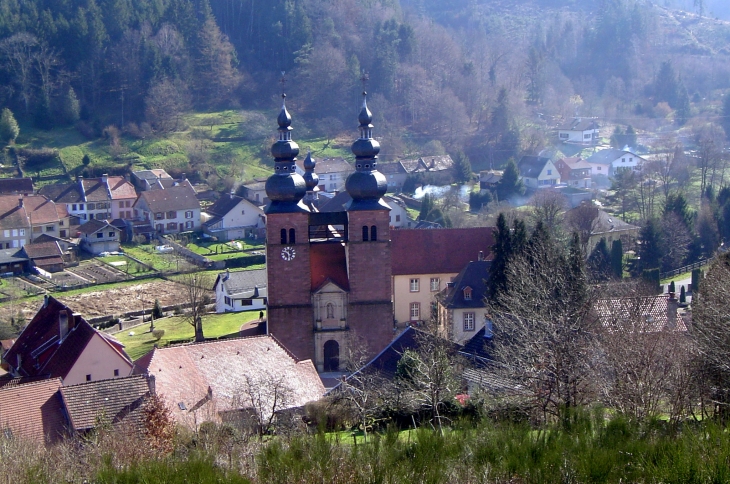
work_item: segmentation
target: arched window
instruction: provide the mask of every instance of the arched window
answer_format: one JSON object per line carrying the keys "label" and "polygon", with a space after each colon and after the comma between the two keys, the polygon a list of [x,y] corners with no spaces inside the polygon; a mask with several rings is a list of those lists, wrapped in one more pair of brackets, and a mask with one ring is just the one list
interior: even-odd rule
{"label": "arched window", "polygon": [[367,226],[363,226],[362,229],[362,240],[364,241],[368,241],[368,228]]}
{"label": "arched window", "polygon": [[296,244],[295,230],[296,229],[293,228],[289,229],[289,244]]}
{"label": "arched window", "polygon": [[281,244],[286,244],[287,240],[287,233],[286,229],[281,229]]}
{"label": "arched window", "polygon": [[371,241],[377,241],[377,228],[374,224],[372,227],[371,225],[370,236]]}
{"label": "arched window", "polygon": [[334,306],[331,302],[326,305],[326,309],[327,319],[334,319]]}
{"label": "arched window", "polygon": [[339,371],[339,345],[337,341],[333,340],[328,340],[324,345],[323,351],[324,353],[324,371],[328,372]]}

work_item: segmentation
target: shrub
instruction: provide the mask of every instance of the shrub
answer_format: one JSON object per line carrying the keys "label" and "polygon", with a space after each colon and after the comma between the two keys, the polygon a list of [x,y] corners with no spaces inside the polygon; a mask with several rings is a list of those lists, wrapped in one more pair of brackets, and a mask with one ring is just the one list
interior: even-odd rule
{"label": "shrub", "polygon": [[161,329],[154,329],[152,332],[152,334],[156,341],[159,341],[164,335],[165,334],[165,330]]}
{"label": "shrub", "polygon": [[158,299],[155,299],[155,300],[152,312],[152,316],[156,319],[162,318],[164,316],[162,308],[160,303]]}
{"label": "shrub", "polygon": [[31,148],[25,148],[17,150],[18,156],[25,159],[24,165],[26,169],[32,169],[36,170],[40,169],[46,165],[57,161],[58,157],[58,150],[49,148],[41,148],[37,149]]}

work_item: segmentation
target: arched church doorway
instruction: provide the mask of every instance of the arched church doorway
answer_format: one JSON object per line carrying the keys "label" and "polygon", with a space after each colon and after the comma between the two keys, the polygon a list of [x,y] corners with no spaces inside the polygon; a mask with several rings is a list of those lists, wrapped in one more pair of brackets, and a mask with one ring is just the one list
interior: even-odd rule
{"label": "arched church doorway", "polygon": [[337,341],[332,340],[328,340],[324,345],[324,371],[326,372],[339,371],[339,345]]}

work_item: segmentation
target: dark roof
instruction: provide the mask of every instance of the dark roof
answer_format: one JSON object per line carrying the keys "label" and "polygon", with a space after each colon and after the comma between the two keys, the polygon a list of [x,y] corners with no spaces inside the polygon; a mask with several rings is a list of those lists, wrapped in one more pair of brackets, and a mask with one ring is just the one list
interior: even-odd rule
{"label": "dark roof", "polygon": [[416,225],[412,228],[421,230],[422,229],[442,229],[443,227],[442,225],[436,222],[421,220],[416,222]]}
{"label": "dark roof", "polygon": [[107,187],[107,184],[103,182],[101,178],[97,178],[87,179],[83,178],[79,182],[83,185],[85,201],[90,202],[101,202],[110,200],[110,194]]}
{"label": "dark roof", "polygon": [[545,167],[546,163],[551,160],[548,158],[536,156],[523,156],[518,165],[521,177],[537,178]]}
{"label": "dark roof", "polygon": [[17,385],[11,385],[0,388],[0,426],[10,431],[13,436],[40,443],[51,444],[59,442],[66,433],[66,419],[64,413],[63,405],[59,392],[62,384],[60,379],[55,378]]}
{"label": "dark roof", "polygon": [[169,179],[173,178],[163,169],[153,169],[151,170],[141,170],[132,172],[133,176],[140,180],[146,180],[150,182],[154,182],[157,178]]}
{"label": "dark roof", "polygon": [[630,230],[640,230],[640,227],[627,223],[615,216],[599,209],[597,218],[594,221],[592,227],[591,235],[603,234],[604,233],[609,233],[613,231]]}
{"label": "dark roof", "polygon": [[27,177],[22,178],[4,178],[0,179],[0,195],[25,194],[32,194],[34,190],[32,179]]}
{"label": "dark roof", "polygon": [[394,175],[399,174],[406,175],[407,172],[401,163],[397,162],[392,163],[378,163],[378,171],[385,175]]}
{"label": "dark roof", "polygon": [[391,249],[392,275],[459,273],[469,262],[479,260],[480,250],[488,260],[491,254],[491,248],[494,243],[494,227],[480,227],[476,228],[441,229],[435,230],[400,229],[391,231]]}
{"label": "dark roof", "polygon": [[595,119],[589,118],[573,118],[570,123],[564,125],[558,128],[559,130],[580,131],[592,130],[599,129],[600,127]]}
{"label": "dark roof", "polygon": [[491,356],[494,346],[492,337],[485,338],[485,333],[488,327],[484,326],[476,334],[465,343],[461,350],[461,353],[471,357],[476,357],[482,359],[491,359]]}
{"label": "dark roof", "polygon": [[142,416],[142,407],[150,392],[147,377],[143,375],[132,376],[84,383],[61,388],[61,393],[65,403],[72,429],[76,431],[82,431],[94,428],[100,415],[113,424],[120,423],[123,419],[126,428],[141,428],[143,423]]}
{"label": "dark roof", "polygon": [[[315,172],[318,174],[343,173],[353,171],[353,167],[342,157],[337,157],[333,158],[328,158],[316,159],[316,165]],[[304,172],[303,159],[297,159],[296,161],[297,167]]]}
{"label": "dark roof", "polygon": [[82,225],[78,227],[78,231],[83,234],[92,234],[99,231],[104,229],[109,228],[116,230],[120,230],[120,229],[110,224],[106,221],[94,219],[91,219]]}
{"label": "dark roof", "polygon": [[213,205],[206,209],[206,212],[212,215],[219,217],[223,217],[236,207],[241,201],[246,199],[239,196],[229,194],[225,194],[220,197]]}
{"label": "dark roof", "polygon": [[47,242],[43,242],[26,244],[23,248],[29,259],[39,259],[51,257],[61,257],[63,253],[57,241],[49,241]]}
{"label": "dark roof", "polygon": [[227,294],[232,295],[239,295],[251,292],[251,295],[244,295],[244,297],[253,297],[256,288],[266,289],[267,285],[267,276],[266,269],[259,269],[255,270],[251,270],[232,272],[223,272],[218,275],[214,285],[214,291],[221,282]]}
{"label": "dark roof", "polygon": [[[489,268],[491,265],[491,261],[472,261],[457,275],[453,282],[453,287],[447,287],[442,296],[441,301],[442,305],[449,309],[462,308],[481,308],[485,307],[484,299],[486,295],[487,286],[486,281],[489,276]],[[468,287],[471,288],[471,300],[464,299],[464,289]]]}
{"label": "dark roof", "polygon": [[68,183],[64,184],[53,184],[42,186],[38,193],[47,197],[57,203],[83,203],[84,201],[80,188],[78,183]]}
{"label": "dark roof", "polygon": [[165,212],[175,210],[181,210],[200,209],[200,204],[193,189],[188,184],[170,187],[166,189],[146,191],[141,193],[137,203],[143,199],[152,212]]}
{"label": "dark roof", "polygon": [[347,264],[345,248],[342,243],[334,242],[311,244],[310,249],[311,290],[315,291],[322,287],[328,280],[334,283],[342,289],[346,291],[350,290],[347,268]]}
{"label": "dark roof", "polygon": [[[342,191],[337,194],[333,197],[320,205],[318,211],[321,212],[338,212],[345,211],[345,206],[352,201],[352,198],[347,191]],[[320,200],[324,200],[324,197],[320,197]]]}
{"label": "dark roof", "polygon": [[0,263],[6,264],[10,263],[27,262],[29,258],[24,255],[22,248],[15,248],[11,249],[4,249],[0,250]]}

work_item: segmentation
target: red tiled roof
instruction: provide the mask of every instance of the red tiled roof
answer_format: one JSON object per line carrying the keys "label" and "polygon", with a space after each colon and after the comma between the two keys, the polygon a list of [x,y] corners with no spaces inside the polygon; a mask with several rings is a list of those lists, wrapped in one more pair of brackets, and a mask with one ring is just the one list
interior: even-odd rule
{"label": "red tiled roof", "polygon": [[0,197],[0,229],[26,228],[30,227],[27,215],[24,209],[19,206],[19,197],[16,195],[5,195]]}
{"label": "red tiled roof", "polygon": [[64,416],[63,404],[58,392],[61,387],[61,379],[56,378],[36,382],[0,388],[0,427],[9,429],[13,436],[27,439],[41,443],[51,444],[60,440],[66,432],[66,420]]}
{"label": "red tiled roof", "polygon": [[481,227],[477,228],[443,229],[420,230],[416,229],[400,229],[391,231],[391,249],[392,275],[459,273],[469,262],[479,260],[479,251],[483,252],[486,260],[491,258],[491,249],[494,242],[493,233],[494,227]]}
{"label": "red tiled roof", "polygon": [[137,195],[133,185],[123,177],[119,176],[108,176],[107,181],[112,200],[129,199],[136,199]]}
{"label": "red tiled roof", "polygon": [[333,243],[310,244],[311,291],[315,291],[320,288],[327,280],[330,280],[344,290],[349,292],[349,280],[347,270],[346,254],[344,244],[335,242]]}
{"label": "red tiled roof", "polygon": [[47,242],[42,242],[27,244],[23,247],[27,255],[31,259],[35,259],[57,257],[61,258],[63,253],[57,241],[49,241]]}
{"label": "red tiled roof", "polygon": [[263,385],[280,380],[291,390],[287,408],[299,407],[310,401],[319,399],[324,393],[324,387],[310,359],[297,362],[276,340],[269,336],[256,337],[230,339],[156,349],[135,362],[135,373],[145,373],[155,377],[156,393],[163,397],[177,422],[193,427],[206,420],[217,421],[219,412],[248,408],[244,387],[246,380]]}

